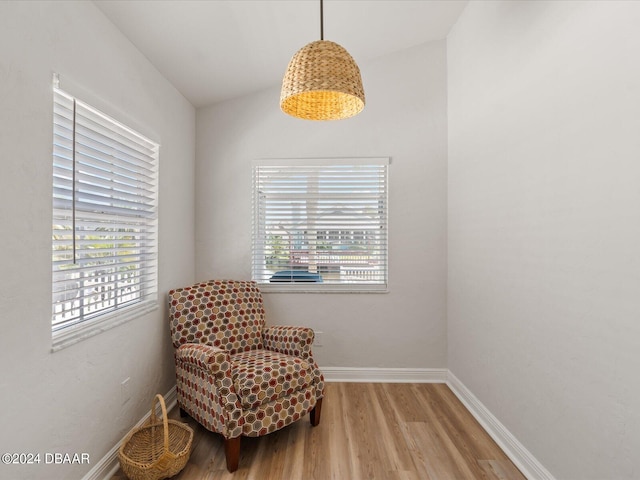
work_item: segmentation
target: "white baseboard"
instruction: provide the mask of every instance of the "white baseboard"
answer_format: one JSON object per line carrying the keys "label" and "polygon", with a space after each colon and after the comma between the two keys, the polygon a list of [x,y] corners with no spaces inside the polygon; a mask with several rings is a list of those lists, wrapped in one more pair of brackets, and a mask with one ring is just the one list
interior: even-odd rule
{"label": "white baseboard", "polygon": [[556,480],[553,476],[516,438],[477,398],[452,372],[448,371],[447,385],[454,393],[487,432],[528,480]]}
{"label": "white baseboard", "polygon": [[[110,478],[115,474],[119,467],[118,452],[120,446],[126,437],[126,434],[81,480],[105,480]],[[176,387],[174,386],[167,394],[163,395],[168,412],[176,405],[177,401]],[[150,416],[150,412],[148,412],[133,428],[141,426]]]}
{"label": "white baseboard", "polygon": [[447,369],[413,368],[367,368],[345,367],[320,367],[327,382],[360,382],[383,383],[445,383],[447,379]]}

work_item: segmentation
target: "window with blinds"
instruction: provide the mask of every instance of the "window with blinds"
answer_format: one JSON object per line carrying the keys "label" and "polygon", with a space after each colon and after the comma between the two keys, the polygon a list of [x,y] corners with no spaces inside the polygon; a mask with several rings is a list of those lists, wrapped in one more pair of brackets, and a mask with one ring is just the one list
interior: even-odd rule
{"label": "window with blinds", "polygon": [[386,291],[388,271],[388,226],[387,222],[388,202],[388,158],[352,158],[346,159],[298,160],[261,160],[253,163],[253,195],[252,276],[265,290],[314,291],[339,290],[356,291]]}
{"label": "window with blinds", "polygon": [[137,309],[157,303],[157,170],[159,146],[141,135],[59,89],[54,89],[53,160],[52,300],[52,328],[54,339],[75,330],[94,327],[103,328],[105,321],[128,312],[139,313]]}

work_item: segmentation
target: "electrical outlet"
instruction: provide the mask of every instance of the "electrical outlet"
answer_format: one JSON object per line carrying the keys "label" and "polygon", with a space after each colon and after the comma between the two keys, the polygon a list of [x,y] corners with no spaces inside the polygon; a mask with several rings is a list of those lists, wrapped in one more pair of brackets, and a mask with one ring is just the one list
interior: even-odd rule
{"label": "electrical outlet", "polygon": [[127,377],[126,379],[121,382],[121,404],[123,405],[128,402],[131,396],[130,387],[130,377]]}
{"label": "electrical outlet", "polygon": [[314,331],[315,334],[314,341],[313,345],[319,347],[323,346],[323,332],[319,331]]}

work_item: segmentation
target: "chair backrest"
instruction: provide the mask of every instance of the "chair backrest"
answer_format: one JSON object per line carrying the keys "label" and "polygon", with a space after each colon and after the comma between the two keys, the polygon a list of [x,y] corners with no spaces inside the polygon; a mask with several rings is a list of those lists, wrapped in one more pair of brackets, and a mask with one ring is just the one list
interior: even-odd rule
{"label": "chair backrest", "polygon": [[251,281],[213,280],[187,287],[170,290],[168,294],[172,341],[175,348],[186,343],[206,344],[225,349],[231,354],[255,349],[262,348],[262,332],[265,321],[263,300],[256,283]]}

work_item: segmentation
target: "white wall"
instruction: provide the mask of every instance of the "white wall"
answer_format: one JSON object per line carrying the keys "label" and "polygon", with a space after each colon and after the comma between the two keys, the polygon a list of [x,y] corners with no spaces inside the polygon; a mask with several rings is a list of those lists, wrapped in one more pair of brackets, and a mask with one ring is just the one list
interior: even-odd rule
{"label": "white wall", "polygon": [[449,368],[553,475],[560,479],[640,479],[640,384],[637,379],[640,360],[640,93],[640,2],[516,2],[470,2],[448,39],[449,145],[449,257],[448,306]]}
{"label": "white wall", "polygon": [[370,156],[389,156],[392,160],[390,173],[390,294],[266,294],[267,323],[302,324],[324,332],[324,346],[314,349],[321,366],[438,368],[446,366],[446,99],[446,44],[442,41],[410,49],[365,65],[360,64],[367,98],[365,110],[358,117],[338,122],[309,122],[288,117],[279,110],[279,87],[267,91],[197,110],[196,196],[196,275],[199,280],[214,278],[250,279],[251,215],[251,161],[258,158]]}
{"label": "white wall", "polygon": [[[166,393],[174,384],[172,355],[163,296],[170,287],[194,280],[194,242],[193,197],[195,142],[195,110],[148,62],[90,2],[29,2],[0,2],[0,224],[2,231],[0,290],[0,452],[35,453],[88,453],[92,464],[76,466],[21,466],[0,464],[0,478],[25,479],[81,478],[148,411],[154,392]],[[52,72],[60,73],[63,88],[72,83],[82,86],[110,114],[135,126],[161,143],[160,165],[159,222],[161,304],[156,311],[58,352],[51,353],[51,290]],[[120,382],[130,376],[132,400],[121,406]]]}

